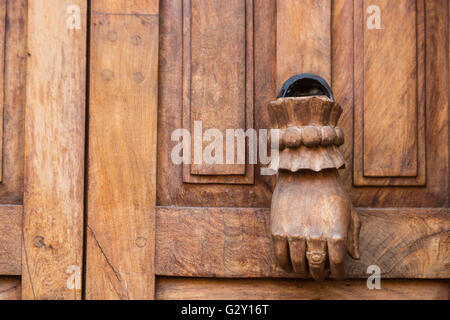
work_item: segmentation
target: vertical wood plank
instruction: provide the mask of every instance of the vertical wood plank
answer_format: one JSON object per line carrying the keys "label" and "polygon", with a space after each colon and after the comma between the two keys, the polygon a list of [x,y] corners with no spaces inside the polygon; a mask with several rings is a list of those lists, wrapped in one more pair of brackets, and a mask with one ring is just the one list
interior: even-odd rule
{"label": "vertical wood plank", "polygon": [[2,158],[2,180],[0,186],[0,203],[5,204],[12,204],[23,205],[24,163],[24,123],[26,88],[26,74],[27,40],[26,34],[27,20],[27,0],[7,0],[6,11],[7,21],[5,39],[4,85],[3,116],[2,147],[3,151]]}
{"label": "vertical wood plank", "polygon": [[86,47],[86,0],[47,0],[47,1],[28,1],[28,45],[25,132],[25,166],[23,247],[22,258],[22,299],[81,299],[81,289],[78,281],[70,286],[68,282],[70,275],[77,277],[82,267],[83,235],[83,196],[84,182]]}
{"label": "vertical wood plank", "polygon": [[118,14],[97,14],[95,4],[92,9],[90,61],[90,82],[88,184],[87,252],[86,257],[86,299],[154,299],[154,274],[156,175],[157,94],[158,76],[159,18],[157,14],[130,15],[125,12]]}
{"label": "vertical wood plank", "polygon": [[301,73],[313,73],[322,77],[330,84],[331,77],[331,0],[284,0],[282,1],[277,1],[277,89],[280,89],[282,85],[286,80],[295,75]]}
{"label": "vertical wood plank", "polygon": [[7,0],[0,0],[0,182],[2,181],[3,163],[3,127],[4,101],[5,103],[4,94],[5,90],[4,86],[5,82],[4,80],[5,74],[5,53],[6,31],[6,4]]}

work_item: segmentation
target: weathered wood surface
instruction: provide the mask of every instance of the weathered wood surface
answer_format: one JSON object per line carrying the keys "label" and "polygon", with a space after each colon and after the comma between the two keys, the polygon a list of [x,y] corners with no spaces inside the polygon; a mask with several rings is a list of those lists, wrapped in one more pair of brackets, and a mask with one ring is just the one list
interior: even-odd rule
{"label": "weathered wood surface", "polygon": [[[86,273],[86,299],[150,299],[154,297],[154,231],[156,188],[156,147],[158,64],[158,45],[159,39],[157,15],[131,15],[124,10],[123,14],[93,14],[91,23],[90,70],[90,105],[89,116],[88,199]],[[101,10],[101,1],[93,4],[93,12]],[[124,8],[126,1],[122,1],[121,5],[116,8]]]}
{"label": "weathered wood surface", "polygon": [[449,281],[437,280],[381,280],[381,290],[369,290],[365,280],[352,280],[339,282],[333,281],[317,282],[310,280],[288,279],[284,280],[252,279],[198,279],[157,277],[156,287],[157,291],[157,299],[166,300],[170,299],[176,300],[180,299],[195,300],[302,300],[380,300],[449,300]]}
{"label": "weathered wood surface", "polygon": [[[246,130],[254,127],[254,18],[254,9],[253,0],[208,1],[200,0],[185,0],[183,4],[183,44],[182,48],[183,62],[182,74],[183,96],[183,127],[190,131],[193,151],[196,144],[200,145],[202,155],[209,143],[205,141],[195,142],[194,128],[196,122],[201,121],[202,131],[210,129],[218,129],[224,137],[227,129],[241,129]],[[254,180],[254,166],[249,163],[249,157],[244,153],[245,162],[237,163],[238,144],[235,140],[233,151],[235,163],[227,164],[224,152],[220,163],[205,163],[205,159],[197,159],[191,150],[192,164],[183,164],[183,182],[193,183],[252,184]],[[248,151],[249,144],[244,142]],[[221,63],[216,63],[219,56]]]}
{"label": "weathered wood surface", "polygon": [[151,0],[93,0],[91,5],[91,9],[92,13],[119,14],[129,14],[144,15],[153,14],[157,15],[159,12],[159,1]]}
{"label": "weathered wood surface", "polygon": [[0,277],[0,300],[20,300],[21,298],[21,282],[20,277]]}
{"label": "weathered wood surface", "polygon": [[[424,0],[400,0],[395,2],[382,0],[357,0],[354,7],[355,41],[355,134],[358,138],[355,151],[355,180],[358,185],[370,184],[362,177],[395,178],[391,184],[425,185],[425,23]],[[376,5],[380,10],[381,22],[380,29],[369,29],[370,21],[368,10],[371,5]],[[409,176],[409,180],[400,179]]]}
{"label": "weathered wood surface", "polygon": [[[255,164],[254,179],[248,179],[244,176],[194,176],[196,181],[201,180],[202,184],[192,183],[183,183],[183,169],[181,165],[174,164],[171,159],[172,148],[178,143],[171,141],[172,132],[183,125],[183,87],[182,83],[183,75],[183,58],[181,53],[183,49],[183,1],[179,0],[161,1],[160,34],[160,56],[158,126],[158,169],[157,190],[158,204],[165,205],[196,206],[243,206],[262,207],[270,205],[270,198],[273,188],[273,177],[259,175],[260,166]],[[272,0],[253,1],[254,72],[254,111],[254,128],[270,128],[270,122],[266,109],[267,103],[275,97],[277,89],[275,84],[276,72],[276,2]],[[226,184],[227,183],[247,183],[254,180],[254,185]],[[220,184],[205,183],[203,182],[220,180]],[[249,177],[249,171],[247,166],[246,172]],[[229,195],[224,198],[223,194]]]}
{"label": "weathered wood surface", "polygon": [[21,275],[21,252],[22,230],[22,226],[23,206],[15,205],[0,205],[0,275]]}
{"label": "weathered wood surface", "polygon": [[286,80],[295,75],[301,73],[312,73],[320,76],[330,83],[331,79],[331,24],[332,0],[285,0],[283,1],[277,1],[277,10],[276,14],[277,20],[277,88],[279,89]]}
{"label": "weathered wood surface", "polygon": [[[0,142],[4,141],[3,140],[3,121],[4,99],[4,90],[5,78],[4,80],[5,72],[5,60],[6,24],[7,0],[1,0],[0,3]],[[2,160],[3,156],[3,143],[0,143],[0,160]],[[2,169],[3,161],[0,161],[0,182],[2,181]]]}
{"label": "weathered wood surface", "polygon": [[[353,128],[353,124],[362,120],[362,114],[355,109],[353,93],[358,91],[353,83],[358,83],[354,77],[356,71],[354,64],[354,39],[353,35],[354,23],[354,10],[353,6],[356,1],[350,0],[336,1],[332,13],[333,17],[332,66],[333,90],[336,100],[342,105],[344,112],[340,124],[346,133],[346,143],[342,148],[346,159],[347,167],[342,173],[344,182],[355,205],[361,207],[448,207],[448,179],[449,175],[448,166],[448,88],[449,84],[448,67],[448,0],[425,1],[424,19],[425,23],[425,98],[426,112],[425,116],[420,117],[420,107],[418,111],[418,119],[425,119],[425,124],[418,122],[418,132],[425,126],[426,146],[426,159],[419,159],[419,177],[363,177],[362,154],[362,131]],[[385,126],[385,115],[369,121],[375,122],[374,126]],[[421,7],[418,7],[418,19],[419,35],[422,22],[420,18]],[[388,159],[391,153],[378,148],[380,153]],[[355,184],[367,186],[386,186],[377,188],[371,187],[353,187],[352,180]],[[408,186],[422,184],[426,175],[426,185],[422,188]],[[374,81],[383,82],[384,74],[380,73]],[[421,168],[425,169],[426,173],[420,174]],[[392,187],[392,185],[403,185],[404,187]],[[382,16],[389,13],[383,10]],[[389,43],[397,44],[386,38]],[[419,157],[423,151],[419,148]],[[424,167],[422,160],[427,161]],[[420,143],[421,136],[416,142]],[[390,6],[392,2],[386,1]],[[419,62],[418,68],[422,67]]]}
{"label": "weathered wood surface", "polygon": [[[448,147],[449,135],[447,126],[448,120],[448,89],[449,85],[447,52],[448,48],[448,0],[425,1],[426,80],[426,178],[426,186],[420,188],[416,187],[373,186],[353,187],[353,152],[355,141],[353,136],[354,106],[353,102],[354,82],[354,19],[354,0],[342,0],[333,2],[332,14],[331,43],[332,86],[336,100],[344,110],[339,126],[344,130],[346,142],[341,148],[346,160],[346,169],[341,172],[342,180],[356,207],[448,207],[448,186],[449,174]],[[181,166],[173,164],[170,158],[171,150],[177,144],[170,140],[171,133],[182,125],[182,57],[180,53],[182,49],[182,0],[161,1],[161,57],[158,136],[158,194],[158,205],[195,206],[269,207],[275,181],[274,177],[259,175],[259,165],[255,166],[255,183],[253,187],[236,185],[198,185],[183,183]],[[255,128],[267,128],[271,125],[265,107],[267,103],[275,98],[280,86],[276,84],[277,72],[276,22],[277,18],[275,2],[270,0],[254,1],[255,90]],[[401,178],[370,178],[369,184],[388,184]],[[317,59],[322,59],[322,55],[316,55]]]}
{"label": "weathered wood surface", "polygon": [[[270,232],[269,209],[241,208],[196,208],[158,207],[157,213],[156,256],[156,271],[157,275],[178,276],[211,277],[296,277],[296,275],[283,272],[275,263]],[[367,278],[367,268],[371,265],[377,265],[381,268],[382,278],[450,278],[450,211],[446,209],[357,209],[362,224],[359,242],[361,257],[359,261],[346,257],[346,278]]]}
{"label": "weathered wood surface", "polygon": [[26,67],[26,48],[27,0],[8,0],[6,7],[7,20],[5,37],[4,72],[3,71],[4,81],[1,89],[4,94],[3,99],[0,100],[3,105],[3,131],[2,142],[3,146],[2,163],[2,182],[0,185],[0,203],[5,204],[23,204],[24,162],[24,124]]}
{"label": "weathered wood surface", "polygon": [[[22,298],[27,299],[81,299],[81,286],[71,288],[67,284],[69,275],[68,270],[82,269],[83,257],[83,204],[84,180],[86,59],[86,16],[87,0],[49,0],[49,1],[28,1],[28,44],[25,133],[25,159],[24,218],[22,264]],[[80,9],[80,29],[68,28],[67,21],[73,13],[67,12],[68,7],[74,5]]]}

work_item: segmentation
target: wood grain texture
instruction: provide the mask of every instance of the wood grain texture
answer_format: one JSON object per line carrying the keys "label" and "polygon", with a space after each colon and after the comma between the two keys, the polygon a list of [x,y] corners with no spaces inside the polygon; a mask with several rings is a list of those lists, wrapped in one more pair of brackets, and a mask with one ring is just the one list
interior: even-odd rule
{"label": "wood grain texture", "polygon": [[[211,142],[202,142],[203,134],[209,129],[218,129],[225,138],[227,129],[241,129],[245,130],[254,127],[254,77],[253,0],[212,1],[196,0],[183,1],[183,127],[191,131],[192,159],[192,164],[184,164],[183,169],[183,181],[190,183],[215,183],[252,184],[254,175],[253,166],[248,164],[248,154],[244,155],[246,161],[242,163],[237,163],[238,144],[235,138],[234,149],[234,164],[225,164],[226,145],[223,144],[224,152],[220,160],[222,164],[207,164],[203,158],[199,164],[192,151],[197,150],[196,143],[202,155],[205,149]],[[194,133],[194,121],[201,121],[202,133],[198,133],[199,140]],[[245,147],[248,151],[248,142]]]}
{"label": "wood grain texture", "polygon": [[5,50],[6,44],[5,46],[6,38],[6,15],[7,7],[6,9],[7,0],[1,0],[0,3],[0,183],[2,180],[2,176],[3,154],[3,122],[4,100],[4,94],[5,90],[4,86],[5,82],[4,75],[5,77]]}
{"label": "wood grain texture", "polygon": [[[221,180],[222,184],[205,183],[201,184],[193,183],[183,183],[183,170],[181,165],[174,164],[171,159],[172,148],[179,142],[171,142],[171,135],[173,131],[183,126],[183,105],[182,101],[183,93],[182,79],[183,63],[182,55],[183,39],[183,13],[181,0],[161,1],[160,31],[160,55],[158,127],[158,204],[170,205],[217,206],[269,206],[272,191],[274,182],[272,177],[258,175],[260,166],[255,164],[255,172],[254,185],[224,184],[228,179],[237,180],[239,176],[201,177],[203,182],[209,179]],[[254,99],[255,103],[254,122],[254,129],[271,127],[266,106],[276,95],[275,79],[276,73],[276,9],[275,2],[271,0],[253,1],[254,39]]]}
{"label": "wood grain texture", "polygon": [[23,206],[13,205],[1,205],[0,208],[0,275],[21,275],[21,252],[22,248],[21,246],[22,238],[22,226]]}
{"label": "wood grain texture", "polygon": [[[360,137],[348,133],[354,132],[353,123],[361,118],[353,119],[354,113],[354,60],[353,40],[354,15],[353,0],[336,1],[333,10],[333,42],[332,68],[333,78],[333,90],[336,100],[342,105],[343,113],[340,124],[346,134],[346,143],[341,148],[345,157],[347,166],[340,174],[355,206],[360,207],[448,207],[448,179],[449,175],[448,148],[449,141],[448,120],[448,89],[449,83],[447,50],[448,52],[448,1],[439,0],[425,1],[425,53],[426,113],[425,117],[426,153],[426,185],[422,187],[408,187],[407,184],[415,184],[416,178],[386,178],[364,177],[366,185],[377,185],[377,187],[362,186],[355,187],[352,182],[357,183],[357,175],[353,175],[354,171],[362,172],[362,162],[358,163],[356,156],[363,154],[357,147]],[[401,188],[394,185],[402,185]],[[358,170],[355,166],[360,166]]]}
{"label": "wood grain texture", "polygon": [[157,292],[157,299],[166,300],[176,300],[180,299],[191,300],[329,300],[437,300],[449,300],[449,281],[427,280],[382,280],[380,290],[368,290],[365,280],[355,280],[338,282],[334,281],[318,282],[307,280],[280,280],[246,279],[197,279],[158,277],[156,282]]}
{"label": "wood grain texture", "polygon": [[[297,277],[296,275],[283,272],[275,263],[270,232],[269,209],[241,208],[192,208],[158,207],[157,214],[156,257],[156,271],[157,275],[207,277]],[[381,268],[383,278],[448,278],[450,274],[449,262],[450,242],[450,211],[446,209],[420,209],[357,209],[362,224],[359,242],[361,257],[359,261],[346,257],[346,278],[367,278],[367,267],[376,264]]]}
{"label": "wood grain texture", "polygon": [[[87,0],[51,0],[42,2],[32,1],[28,2],[28,22],[27,97],[25,127],[25,176],[23,250],[22,255],[22,295],[24,299],[81,299],[81,289],[70,290],[67,285],[68,276],[66,272],[71,265],[82,268],[83,242],[83,217],[85,122],[86,56],[86,12]],[[67,20],[70,16],[66,10],[71,5],[77,5],[80,9],[81,29],[71,29],[67,27]]]}
{"label": "wood grain texture", "polygon": [[20,277],[0,277],[0,300],[20,300],[21,298],[21,282]]}
{"label": "wood grain texture", "polygon": [[331,9],[332,0],[306,0],[302,1],[292,0],[277,1],[277,88],[281,88],[282,84],[291,77],[300,73],[312,73],[320,76],[330,83],[331,79]]}
{"label": "wood grain texture", "polygon": [[[342,0],[333,3],[332,17],[332,64],[333,90],[336,100],[342,105],[343,113],[340,124],[345,133],[346,144],[340,147],[345,157],[347,167],[339,173],[356,207],[448,207],[449,159],[448,155],[449,133],[447,126],[448,120],[448,89],[449,85],[447,52],[448,48],[448,0],[425,1],[426,29],[426,125],[426,187],[393,186],[393,179],[383,178],[380,186],[374,187],[369,186],[357,187],[353,186],[353,152],[354,140],[353,115],[354,111],[353,78],[354,68],[353,31],[354,27],[353,0]],[[182,9],[180,0],[160,2],[162,6],[161,23],[161,60],[159,110],[158,139],[158,205],[204,206],[269,207],[275,180],[273,176],[259,176],[259,165],[255,166],[255,186],[221,185],[203,185],[183,184],[181,166],[173,164],[170,158],[171,149],[176,144],[169,139],[172,131],[182,126],[181,80],[182,60],[180,53],[182,41]],[[254,3],[255,29],[255,111],[255,128],[268,128],[270,124],[265,106],[277,95],[276,74],[276,10],[274,1],[262,0]],[[369,178],[372,182],[380,178]]]}
{"label": "wood grain texture", "polygon": [[[355,84],[355,173],[355,185],[375,185],[384,184],[391,176],[390,183],[396,185],[425,185],[425,179],[425,56],[425,5],[423,0],[402,0],[395,3],[383,0],[369,2],[361,0],[355,2],[354,16],[355,26]],[[381,9],[382,23],[381,29],[367,29],[367,9],[370,5],[376,5]]]}
{"label": "wood grain texture", "polygon": [[[232,0],[224,2],[219,0],[192,0],[186,2],[184,14],[188,13],[184,18],[184,25],[189,27],[184,32],[185,37],[191,36],[190,47],[182,49],[191,51],[187,62],[192,64],[186,71],[188,79],[184,83],[190,83],[190,93],[188,98],[190,105],[190,128],[194,128],[194,121],[201,121],[203,130],[218,129],[224,134],[227,128],[246,128],[245,122],[246,90],[246,70],[245,66],[246,50],[246,2],[241,0]],[[198,164],[194,162],[191,166],[191,174],[202,175],[245,175],[245,164],[228,165],[212,164]],[[202,143],[202,155],[204,149],[210,143]],[[220,57],[220,63],[216,60]],[[224,163],[223,155],[221,162]]]}
{"label": "wood grain texture", "polygon": [[154,224],[156,189],[156,146],[158,67],[158,16],[113,15],[93,14],[91,26],[90,69],[90,87],[88,179],[87,253],[86,268],[86,299],[151,299],[154,295]]}
{"label": "wood grain texture", "polygon": [[148,14],[152,14],[157,15],[159,12],[159,0],[130,0],[126,1],[122,0],[92,0],[91,9],[93,13],[120,14],[135,14],[139,15]]}
{"label": "wood grain texture", "polygon": [[2,182],[0,185],[0,203],[5,204],[23,204],[24,166],[24,122],[25,100],[26,94],[25,90],[26,74],[26,49],[27,0],[8,0],[6,7],[7,13],[7,17],[5,41],[4,83],[2,87],[2,92],[4,88],[3,111],[3,144],[2,173]]}

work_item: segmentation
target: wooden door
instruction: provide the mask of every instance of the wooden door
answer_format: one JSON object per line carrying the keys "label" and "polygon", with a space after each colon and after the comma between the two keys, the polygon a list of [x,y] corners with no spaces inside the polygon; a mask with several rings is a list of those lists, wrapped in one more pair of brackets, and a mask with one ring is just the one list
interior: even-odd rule
{"label": "wooden door", "polygon": [[[3,109],[0,200],[0,299],[398,299],[448,299],[450,274],[449,145],[449,49],[450,18],[448,0],[132,0],[48,0],[44,1],[4,0],[0,2],[0,25],[0,38],[5,40],[4,52],[0,52]],[[340,147],[347,163],[339,176],[362,222],[359,239],[360,259],[345,258],[345,281],[326,280],[319,282],[282,270],[275,259],[270,227],[270,207],[277,176],[260,174],[267,165],[250,159],[252,145],[246,141],[244,160],[227,164],[197,163],[192,155],[190,164],[173,161],[182,133],[190,134],[193,144],[201,122],[202,135],[210,129],[216,129],[200,147],[203,152],[218,130],[224,137],[227,129],[239,129],[250,134],[272,127],[267,107],[287,79],[301,73],[317,74],[328,82],[343,111],[339,124],[345,134],[345,144]],[[381,271],[381,288],[371,288],[367,281],[374,269]],[[236,151],[230,161],[240,158]]]}
{"label": "wooden door", "polygon": [[[186,1],[162,1],[160,11],[160,59],[156,233],[156,297],[161,298],[390,298],[424,297],[430,291],[435,298],[442,298],[438,292],[448,292],[448,281],[418,280],[449,277],[448,250],[449,213],[448,208],[448,1],[428,1],[404,0],[395,2],[378,0],[305,1],[199,1]],[[342,148],[347,165],[340,175],[362,220],[360,239],[361,260],[346,259],[346,283],[327,281],[321,284],[307,280],[291,279],[297,276],[280,270],[274,258],[269,223],[269,210],[275,177],[261,175],[261,165],[222,168],[179,166],[171,161],[171,150],[177,142],[170,141],[173,131],[181,126],[194,134],[193,121],[203,121],[203,129],[214,128],[271,128],[266,105],[275,98],[284,81],[298,73],[315,73],[331,84],[336,100],[344,110],[340,125],[344,130],[346,141]],[[383,290],[367,290],[368,268],[375,264],[381,269]],[[373,29],[370,24],[380,9],[381,29]]]}

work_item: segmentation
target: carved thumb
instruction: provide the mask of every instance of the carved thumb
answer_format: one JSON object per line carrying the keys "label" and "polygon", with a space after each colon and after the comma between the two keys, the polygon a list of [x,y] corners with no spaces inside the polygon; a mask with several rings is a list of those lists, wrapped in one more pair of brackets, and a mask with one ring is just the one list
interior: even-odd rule
{"label": "carved thumb", "polygon": [[354,209],[352,206],[351,211],[350,223],[349,227],[347,239],[347,245],[348,251],[351,257],[358,260],[360,259],[359,248],[359,235],[361,226],[360,219],[358,214]]}

